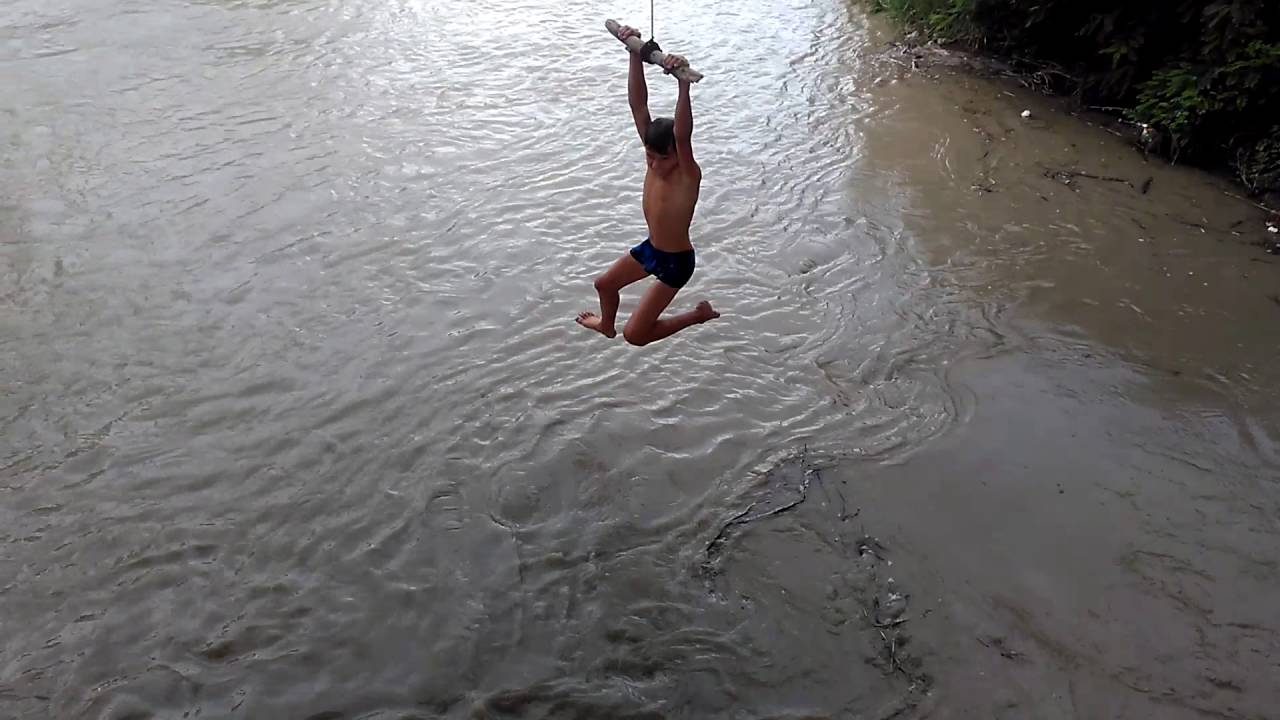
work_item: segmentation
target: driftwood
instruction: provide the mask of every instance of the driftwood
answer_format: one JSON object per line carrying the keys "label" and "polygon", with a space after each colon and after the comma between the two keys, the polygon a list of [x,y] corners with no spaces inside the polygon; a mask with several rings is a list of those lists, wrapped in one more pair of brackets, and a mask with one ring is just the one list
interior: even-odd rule
{"label": "driftwood", "polygon": [[[699,82],[705,76],[691,68],[686,67],[675,70],[672,74],[682,80],[693,83]],[[648,57],[641,57],[643,61],[659,65],[665,61],[667,53],[657,50],[649,53]],[[645,43],[637,37],[632,37],[622,42],[633,52],[638,52]],[[612,19],[606,19],[605,25],[609,32],[616,38],[620,39],[619,34],[621,26],[618,22]]]}
{"label": "driftwood", "polygon": [[1056,180],[1069,187],[1073,178],[1086,178],[1101,181],[1121,183],[1134,188],[1133,183],[1125,178],[1110,176],[1102,176],[1082,171],[1058,169],[1042,166],[1044,177]]}
{"label": "driftwood", "polygon": [[756,521],[784,513],[795,508],[806,500],[811,478],[818,475],[819,471],[815,470],[802,469],[803,479],[800,489],[800,496],[796,499],[789,503],[774,509],[750,515],[758,503],[753,502],[745,509],[726,522],[717,534],[708,544],[706,548],[706,552],[709,558],[717,545],[726,541],[728,532],[731,527]]}
{"label": "driftwood", "polygon": [[1234,193],[1226,191],[1223,191],[1225,195],[1242,201],[1247,202],[1264,211],[1276,215],[1280,215],[1280,210],[1276,210],[1266,206],[1266,205],[1253,201]]}

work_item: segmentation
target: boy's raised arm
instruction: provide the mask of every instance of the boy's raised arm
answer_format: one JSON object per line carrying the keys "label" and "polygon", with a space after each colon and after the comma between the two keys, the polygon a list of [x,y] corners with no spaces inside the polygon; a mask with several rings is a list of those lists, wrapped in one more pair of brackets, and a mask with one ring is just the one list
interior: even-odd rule
{"label": "boy's raised arm", "polygon": [[[648,130],[651,120],[648,104],[648,94],[643,61],[637,53],[629,52],[628,100],[638,134],[643,141]],[[628,26],[623,26],[619,31],[619,38],[625,41],[629,37],[640,37],[640,32]]]}
{"label": "boy's raised arm", "polygon": [[679,83],[679,94],[674,121],[675,144],[678,157],[682,165],[696,168],[691,143],[693,128],[693,119],[690,94],[690,83],[682,80]]}
{"label": "boy's raised arm", "polygon": [[[674,131],[676,151],[682,167],[691,170],[698,168],[693,155],[691,142],[693,130],[693,118],[690,93],[691,85],[688,81],[678,78],[679,93],[674,120]],[[666,71],[670,73],[679,68],[688,66],[687,60],[681,56],[673,55],[668,55],[663,64]]]}

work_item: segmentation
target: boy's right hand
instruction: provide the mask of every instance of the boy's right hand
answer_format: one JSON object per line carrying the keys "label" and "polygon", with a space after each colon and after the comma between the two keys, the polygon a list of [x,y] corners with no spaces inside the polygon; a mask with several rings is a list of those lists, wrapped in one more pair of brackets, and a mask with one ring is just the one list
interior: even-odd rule
{"label": "boy's right hand", "polygon": [[667,74],[671,74],[680,69],[689,67],[688,61],[683,56],[667,53],[662,65],[663,69]]}

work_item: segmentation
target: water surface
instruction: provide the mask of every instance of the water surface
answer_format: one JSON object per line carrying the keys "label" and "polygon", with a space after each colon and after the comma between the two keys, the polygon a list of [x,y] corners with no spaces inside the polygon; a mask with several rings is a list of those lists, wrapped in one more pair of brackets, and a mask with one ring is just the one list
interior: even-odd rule
{"label": "water surface", "polygon": [[[593,305],[591,278],[644,234],[639,208],[643,159],[625,102],[626,55],[601,27],[605,16],[647,26],[647,2],[233,0],[158,5],[131,0],[16,0],[0,14],[0,279],[0,716],[21,718],[850,717],[1001,715],[1263,717],[1276,703],[1278,470],[1276,263],[1247,243],[1258,213],[1193,171],[1147,163],[1122,141],[1006,84],[906,73],[874,22],[843,0],[659,5],[658,38],[708,75],[695,90],[696,148],[706,176],[693,234],[701,269],[676,306],[711,298],[725,318],[642,350],[582,332],[572,317]],[[721,530],[733,516],[783,507],[805,487],[805,502],[788,512]],[[654,111],[671,112],[675,84],[650,72]],[[1132,185],[1052,177],[1061,168],[1130,178]],[[907,594],[907,622],[868,613]]]}

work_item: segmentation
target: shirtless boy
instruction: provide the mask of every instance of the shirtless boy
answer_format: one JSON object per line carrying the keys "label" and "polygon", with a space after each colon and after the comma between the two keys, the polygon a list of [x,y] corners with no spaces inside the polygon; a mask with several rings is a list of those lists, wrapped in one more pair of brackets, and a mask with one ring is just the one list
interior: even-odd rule
{"label": "shirtless boy", "polygon": [[[650,237],[631,249],[593,282],[599,296],[600,313],[582,312],[577,322],[610,338],[616,337],[615,321],[622,288],[652,275],[657,279],[647,290],[623,329],[624,339],[639,347],[662,339],[688,327],[720,317],[708,301],[699,302],[694,309],[663,318],[659,317],[691,277],[695,268],[695,253],[690,240],[689,231],[699,194],[702,173],[692,154],[691,141],[693,125],[689,83],[679,79],[679,97],[674,118],[650,118],[644,64],[639,55],[631,52],[628,89],[631,112],[646,151],[647,170],[643,188],[643,210]],[[669,73],[689,65],[683,57],[668,54],[662,67]],[[621,39],[640,36],[638,30],[625,26],[618,32]]]}

